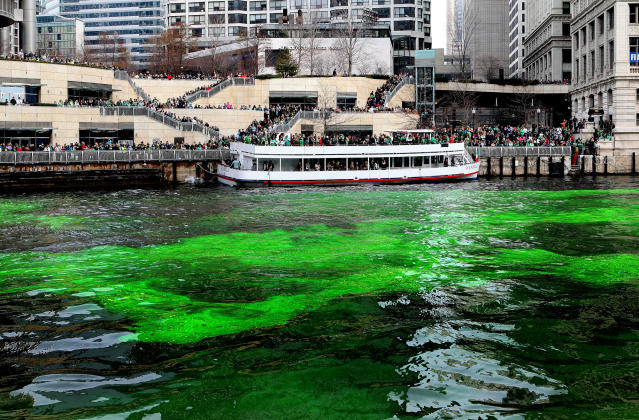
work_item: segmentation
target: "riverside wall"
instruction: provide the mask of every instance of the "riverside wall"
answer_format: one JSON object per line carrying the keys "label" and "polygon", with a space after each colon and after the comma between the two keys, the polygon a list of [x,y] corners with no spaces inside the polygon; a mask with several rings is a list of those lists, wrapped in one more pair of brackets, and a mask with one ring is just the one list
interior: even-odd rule
{"label": "riverside wall", "polygon": [[601,156],[583,155],[579,156],[575,165],[571,165],[571,157],[567,155],[563,156],[508,156],[490,157],[484,156],[480,157],[480,177],[510,177],[533,176],[597,175],[635,175],[639,169],[639,154],[620,156]]}

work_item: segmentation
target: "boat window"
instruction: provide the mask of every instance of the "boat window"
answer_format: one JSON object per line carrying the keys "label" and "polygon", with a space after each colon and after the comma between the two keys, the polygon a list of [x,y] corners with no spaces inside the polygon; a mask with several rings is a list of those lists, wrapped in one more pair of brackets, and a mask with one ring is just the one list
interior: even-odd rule
{"label": "boat window", "polygon": [[402,163],[403,159],[404,158],[398,157],[394,157],[393,159],[392,166],[395,168],[403,167]]}
{"label": "boat window", "polygon": [[422,157],[418,156],[416,157],[414,157],[414,162],[413,166],[417,167],[421,167],[422,165]]}
{"label": "boat window", "polygon": [[347,166],[346,159],[344,158],[340,158],[338,159],[326,159],[326,170],[331,171],[341,171],[346,170]]}
{"label": "boat window", "polygon": [[423,160],[424,164],[424,166],[430,166],[430,156],[424,156]]}
{"label": "boat window", "polygon": [[282,158],[281,161],[281,170],[284,171],[297,171],[301,170],[301,159],[295,158]]}
{"label": "boat window", "polygon": [[348,161],[348,170],[367,170],[368,168],[368,159],[366,158],[349,158]]}

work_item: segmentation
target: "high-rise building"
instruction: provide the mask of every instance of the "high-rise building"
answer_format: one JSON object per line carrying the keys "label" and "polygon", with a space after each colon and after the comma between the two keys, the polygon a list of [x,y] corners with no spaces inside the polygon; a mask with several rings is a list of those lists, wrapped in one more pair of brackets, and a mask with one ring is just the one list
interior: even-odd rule
{"label": "high-rise building", "polygon": [[562,0],[527,0],[527,9],[526,14],[528,28],[525,43],[525,56],[524,60],[525,76],[529,80],[552,81],[571,81],[571,60],[570,25],[571,14],[570,7],[570,1]]}
{"label": "high-rise building", "polygon": [[449,55],[460,55],[462,50],[463,40],[463,0],[447,0],[447,42],[446,53]]}
{"label": "high-rise building", "polygon": [[362,22],[365,9],[371,9],[377,13],[378,23],[389,25],[393,42],[394,71],[398,73],[413,65],[416,50],[431,48],[430,0],[248,0],[220,0],[216,1],[192,0],[168,0],[166,6],[166,21],[168,26],[182,23],[188,26],[193,37],[200,38],[200,46],[210,46],[216,43],[232,40],[246,34],[253,34],[258,26],[268,23],[273,24],[281,23],[283,16],[290,16],[290,21],[295,23],[298,11],[302,11],[303,24],[347,21]]}
{"label": "high-rise building", "polygon": [[116,42],[121,46],[125,47],[131,58],[131,64],[136,67],[145,68],[149,62],[151,54],[148,44],[150,39],[157,34],[163,31],[165,23],[163,15],[162,0],[43,0],[44,14],[55,15],[82,20],[85,25],[85,50],[90,51],[100,50],[102,38],[106,35],[116,38]]}
{"label": "high-rise building", "polygon": [[66,18],[60,16],[48,15],[39,15],[37,18],[37,54],[68,59],[80,59],[84,52],[84,22],[78,19]]}
{"label": "high-rise building", "polygon": [[464,46],[470,62],[472,77],[479,80],[486,80],[494,78],[503,78],[508,76],[509,61],[508,46],[508,0],[465,0],[463,16],[463,39],[468,45]]}
{"label": "high-rise building", "polygon": [[36,4],[35,0],[0,0],[0,54],[19,53],[34,53],[36,48]]}
{"label": "high-rise building", "polygon": [[572,72],[571,95],[573,116],[579,119],[592,119],[598,129],[600,119],[612,122],[614,142],[600,142],[600,154],[606,154],[613,147],[625,154],[639,151],[639,113],[637,106],[639,95],[639,34],[636,30],[639,26],[639,3],[628,3],[624,1],[602,0],[594,2],[579,0],[573,0],[570,29],[572,40]]}
{"label": "high-rise building", "polygon": [[509,0],[509,78],[523,78],[524,74],[523,64],[524,48],[526,25],[526,0]]}

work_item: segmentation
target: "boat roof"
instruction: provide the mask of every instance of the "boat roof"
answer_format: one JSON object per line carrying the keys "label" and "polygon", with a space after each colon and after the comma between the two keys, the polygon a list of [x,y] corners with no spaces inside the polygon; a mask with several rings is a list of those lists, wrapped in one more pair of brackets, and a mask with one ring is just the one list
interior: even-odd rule
{"label": "boat roof", "polygon": [[408,129],[404,130],[387,130],[384,132],[393,133],[410,133],[414,134],[425,133],[434,133],[434,130],[430,129]]}

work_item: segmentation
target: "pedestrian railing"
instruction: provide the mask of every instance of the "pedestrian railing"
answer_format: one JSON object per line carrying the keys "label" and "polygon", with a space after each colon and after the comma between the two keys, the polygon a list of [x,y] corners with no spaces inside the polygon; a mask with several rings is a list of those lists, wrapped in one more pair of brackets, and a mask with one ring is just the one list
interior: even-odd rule
{"label": "pedestrian railing", "polygon": [[329,111],[323,111],[315,110],[313,111],[299,111],[290,119],[284,122],[281,122],[269,128],[268,132],[277,132],[275,133],[284,132],[288,132],[294,127],[296,123],[303,119],[311,120],[328,118],[332,113]]}
{"label": "pedestrian railing", "polygon": [[406,76],[398,83],[392,91],[385,96],[384,101],[384,106],[386,106],[405,84],[414,84],[415,80],[413,76]]}
{"label": "pedestrian railing", "polygon": [[484,147],[466,146],[469,153],[482,157],[499,157],[532,156],[569,156],[572,154],[572,150],[570,146],[533,146],[511,147],[498,147],[492,146]]}
{"label": "pedestrian railing", "polygon": [[141,88],[135,84],[127,72],[122,70],[115,70],[114,75],[115,79],[120,80],[124,80],[128,82],[136,94],[137,95],[147,102],[150,102],[151,100],[150,96]]}
{"label": "pedestrian railing", "polygon": [[191,150],[173,149],[171,150],[141,150],[121,151],[99,150],[77,151],[54,151],[32,152],[0,152],[0,165],[4,166],[11,165],[66,164],[83,164],[94,163],[98,164],[113,163],[158,162],[172,162],[177,161],[194,162],[217,161],[227,159],[231,156],[228,149],[203,150]]}
{"label": "pedestrian railing", "polygon": [[194,122],[184,122],[176,119],[161,112],[156,111],[150,108],[142,106],[115,106],[113,107],[100,107],[100,115],[107,116],[145,116],[180,131],[193,132],[198,132],[203,134],[211,139],[217,139],[220,135],[219,131],[213,128]]}
{"label": "pedestrian railing", "polygon": [[244,78],[238,77],[234,77],[226,80],[209,89],[202,89],[185,97],[186,102],[193,102],[196,100],[203,98],[208,98],[218,93],[222,90],[228,87],[233,85],[246,86],[255,84],[255,79],[251,77]]}

